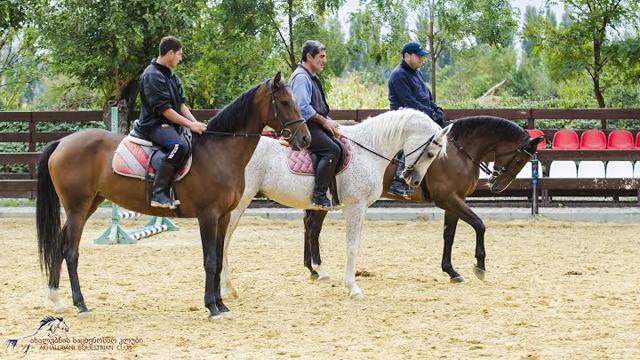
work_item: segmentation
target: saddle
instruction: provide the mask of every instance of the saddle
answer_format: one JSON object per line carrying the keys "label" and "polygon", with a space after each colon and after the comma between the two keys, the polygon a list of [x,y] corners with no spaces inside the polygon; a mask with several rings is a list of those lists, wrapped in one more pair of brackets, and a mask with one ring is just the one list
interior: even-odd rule
{"label": "saddle", "polygon": [[[287,160],[288,170],[294,174],[306,176],[315,176],[315,156],[307,150],[296,151],[286,146],[285,153]],[[342,173],[349,166],[352,156],[352,150],[350,142],[346,138],[342,137],[339,141],[342,147],[343,158],[338,160],[338,165],[336,168],[336,175]]]}
{"label": "saddle", "polygon": [[[135,124],[133,130],[121,141],[116,150],[112,162],[112,167],[114,172],[120,175],[136,178],[143,180],[152,180],[156,174],[152,164],[153,156],[160,148],[156,146],[151,142],[143,138],[139,131],[136,130]],[[174,178],[174,183],[180,180],[190,171],[192,160],[192,156],[190,153],[183,166],[180,167]],[[190,145],[192,136],[189,131],[183,131],[183,135]]]}
{"label": "saddle", "polygon": [[[309,176],[315,176],[315,170],[316,156],[307,150],[296,151],[287,146],[285,152],[289,171],[296,175]],[[336,176],[346,170],[350,163],[352,158],[352,150],[350,142],[345,138],[343,137],[339,139],[339,143],[342,149],[342,158],[338,160],[334,176],[329,186],[329,191],[331,195],[333,207],[337,207],[340,206],[340,201],[338,196]]]}

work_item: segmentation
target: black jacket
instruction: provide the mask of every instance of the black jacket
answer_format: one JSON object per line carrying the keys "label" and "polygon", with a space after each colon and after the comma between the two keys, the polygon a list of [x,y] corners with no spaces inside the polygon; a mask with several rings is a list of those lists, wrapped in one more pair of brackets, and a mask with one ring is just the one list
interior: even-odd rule
{"label": "black jacket", "polygon": [[176,75],[167,67],[158,63],[154,60],[144,71],[140,77],[140,88],[141,110],[138,125],[139,130],[146,134],[152,129],[163,124],[168,124],[173,125],[178,129],[179,125],[175,124],[164,117],[161,113],[170,108],[174,110],[180,114],[181,105],[185,102],[184,93],[180,82]]}
{"label": "black jacket", "polygon": [[437,124],[442,125],[442,110],[433,101],[432,95],[426,84],[422,75],[419,71],[413,70],[403,59],[400,64],[393,70],[388,81],[388,95],[390,103],[390,110],[398,110],[400,107],[416,109],[430,116]]}

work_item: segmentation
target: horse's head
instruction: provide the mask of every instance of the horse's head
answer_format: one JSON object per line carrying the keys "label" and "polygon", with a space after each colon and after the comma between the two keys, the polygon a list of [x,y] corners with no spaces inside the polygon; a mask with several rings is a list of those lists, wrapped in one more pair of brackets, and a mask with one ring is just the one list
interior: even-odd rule
{"label": "horse's head", "polygon": [[[417,187],[425,176],[429,167],[436,158],[442,154],[446,154],[447,136],[451,129],[452,125],[450,125],[432,135],[425,141],[414,149],[404,149],[406,156],[405,161],[406,167],[402,176],[410,187]],[[410,146],[411,140],[406,143]]]}
{"label": "horse's head", "polygon": [[306,149],[309,145],[311,140],[311,136],[302,116],[298,106],[288,85],[283,80],[279,71],[275,77],[267,82],[269,101],[262,103],[267,103],[269,107],[267,114],[267,125],[280,132],[281,136],[291,145],[294,150]]}
{"label": "horse's head", "polygon": [[537,146],[544,139],[541,137],[531,138],[527,137],[519,142],[507,142],[501,143],[496,147],[494,169],[488,181],[489,189],[494,193],[500,193],[508,187],[520,171],[532,157],[537,150]]}
{"label": "horse's head", "polygon": [[57,317],[57,318],[59,321],[56,327],[61,330],[65,332],[67,332],[69,331],[69,327],[68,326],[65,322],[62,317]]}

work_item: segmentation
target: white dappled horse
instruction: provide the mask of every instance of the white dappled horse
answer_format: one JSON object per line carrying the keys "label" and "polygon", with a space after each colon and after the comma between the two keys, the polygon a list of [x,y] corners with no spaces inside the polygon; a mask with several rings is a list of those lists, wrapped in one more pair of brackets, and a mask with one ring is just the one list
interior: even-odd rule
{"label": "white dappled horse", "polygon": [[[362,291],[355,282],[356,261],[366,209],[381,196],[383,187],[383,176],[391,158],[402,149],[406,155],[406,165],[414,165],[410,178],[410,185],[418,186],[432,162],[439,156],[446,156],[447,135],[451,126],[442,129],[426,115],[413,109],[393,110],[368,119],[358,125],[341,127],[344,136],[379,154],[379,156],[352,143],[352,159],[347,168],[336,177],[339,198],[346,223],[347,257],[345,284],[349,289],[351,298],[362,298]],[[288,207],[304,209],[312,208],[311,197],[315,177],[294,174],[288,170],[285,148],[276,139],[262,137],[250,161],[245,169],[245,187],[242,198],[232,213],[224,245],[223,267],[221,275],[221,289],[223,298],[236,296],[236,292],[230,281],[227,259],[227,251],[230,240],[240,218],[256,194],[260,192],[269,198]],[[311,264],[321,279],[327,276],[320,265]]]}

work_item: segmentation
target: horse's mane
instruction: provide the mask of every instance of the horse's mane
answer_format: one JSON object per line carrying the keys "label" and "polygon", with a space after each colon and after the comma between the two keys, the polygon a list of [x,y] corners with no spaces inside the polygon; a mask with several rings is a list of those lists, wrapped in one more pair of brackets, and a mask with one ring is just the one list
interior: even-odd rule
{"label": "horse's mane", "polygon": [[405,108],[400,110],[389,111],[367,119],[359,124],[352,126],[353,130],[357,131],[361,129],[366,129],[372,135],[370,145],[376,148],[386,147],[391,139],[395,139],[402,135],[402,131],[406,128],[406,122],[413,121],[430,125],[433,134],[442,129],[425,114],[417,110]]}
{"label": "horse's mane", "polygon": [[461,118],[453,122],[453,126],[450,135],[452,139],[457,140],[464,137],[476,134],[481,135],[490,135],[507,140],[516,140],[521,138],[525,135],[527,135],[526,131],[516,124],[506,119],[492,116],[472,116]]}
{"label": "horse's mane", "polygon": [[40,329],[47,325],[48,324],[57,320],[59,320],[61,323],[63,320],[63,318],[59,317],[54,317],[50,315],[49,315],[47,316],[46,316],[40,321],[38,329]]}
{"label": "horse's mane", "polygon": [[218,113],[208,121],[207,130],[209,131],[230,132],[237,131],[246,127],[250,115],[253,108],[253,102],[256,93],[260,86],[266,83],[266,82],[247,90],[226,106]]}

